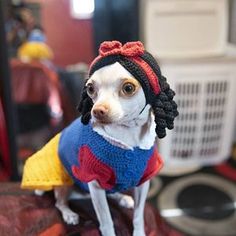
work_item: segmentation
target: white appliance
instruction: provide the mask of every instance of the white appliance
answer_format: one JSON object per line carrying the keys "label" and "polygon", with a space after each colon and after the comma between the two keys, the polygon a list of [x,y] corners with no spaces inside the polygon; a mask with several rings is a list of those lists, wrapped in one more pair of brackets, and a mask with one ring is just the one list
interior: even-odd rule
{"label": "white appliance", "polygon": [[178,58],[214,56],[224,53],[227,41],[228,33],[228,0],[142,0],[140,6],[140,38],[145,44],[146,49],[159,58]]}
{"label": "white appliance", "polygon": [[176,92],[175,100],[177,101],[180,116],[176,119],[174,130],[167,132],[167,136],[162,140],[159,141],[159,149],[165,161],[165,167],[162,173],[166,170],[173,173],[181,167],[193,168],[197,166],[208,165],[219,163],[229,157],[233,140],[236,104],[236,49],[231,47],[228,51],[227,55],[220,57],[215,57],[202,59],[174,60],[162,60],[160,64],[162,70],[162,74],[166,76],[171,86]]}

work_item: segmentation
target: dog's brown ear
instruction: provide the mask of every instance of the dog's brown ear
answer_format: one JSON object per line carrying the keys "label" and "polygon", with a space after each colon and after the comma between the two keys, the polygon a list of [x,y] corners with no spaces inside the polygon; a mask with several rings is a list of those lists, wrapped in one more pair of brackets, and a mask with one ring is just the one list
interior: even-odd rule
{"label": "dog's brown ear", "polygon": [[161,91],[157,96],[152,106],[155,117],[156,129],[156,133],[159,138],[162,138],[166,136],[166,128],[171,129],[175,128],[174,127],[174,119],[178,116],[177,105],[173,99],[174,95],[175,97],[175,92],[171,89],[164,76],[161,76],[161,78],[159,78],[159,82],[161,89]]}
{"label": "dog's brown ear", "polygon": [[91,118],[91,110],[93,106],[93,102],[91,98],[88,96],[86,86],[84,86],[82,93],[81,99],[79,104],[77,108],[81,115],[81,122],[85,125],[87,125],[89,122]]}

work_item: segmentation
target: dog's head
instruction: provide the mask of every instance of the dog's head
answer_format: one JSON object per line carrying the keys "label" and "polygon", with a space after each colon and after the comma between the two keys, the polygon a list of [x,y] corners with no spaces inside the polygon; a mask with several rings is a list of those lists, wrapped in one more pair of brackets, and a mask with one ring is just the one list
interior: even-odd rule
{"label": "dog's head", "polygon": [[84,124],[88,124],[91,118],[102,123],[116,123],[121,124],[137,118],[148,104],[152,107],[153,112],[155,116],[156,128],[156,132],[159,138],[163,138],[166,134],[165,128],[172,129],[174,126],[174,118],[178,115],[177,106],[173,99],[175,92],[170,89],[169,85],[166,81],[166,78],[161,75],[160,69],[155,59],[149,53],[145,51],[141,42],[130,42],[122,46],[120,42],[116,41],[102,43],[99,50],[99,55],[92,63],[90,67],[88,80],[86,82],[78,109],[81,113],[82,117],[81,119]]}
{"label": "dog's head", "polygon": [[94,72],[92,76],[87,80],[86,85],[86,90],[87,94],[92,101],[93,105],[91,111],[91,116],[94,121],[102,123],[109,123],[124,124],[138,117],[140,113],[146,105],[146,100],[145,95],[142,88],[140,84],[119,62],[115,62],[115,63],[111,65],[105,66]]}

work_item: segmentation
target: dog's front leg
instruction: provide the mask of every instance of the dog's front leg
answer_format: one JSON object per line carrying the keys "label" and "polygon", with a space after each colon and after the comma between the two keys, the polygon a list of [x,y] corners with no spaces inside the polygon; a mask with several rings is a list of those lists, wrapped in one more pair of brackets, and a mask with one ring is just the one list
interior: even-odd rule
{"label": "dog's front leg", "polygon": [[112,219],[109,208],[106,196],[106,193],[104,189],[102,189],[97,181],[92,181],[88,183],[88,185],[89,189],[93,205],[100,225],[100,230],[103,236],[115,236],[115,232]]}
{"label": "dog's front leg", "polygon": [[73,224],[74,225],[78,224],[79,220],[79,216],[69,208],[68,203],[68,198],[71,188],[72,187],[64,186],[59,186],[54,188],[54,192],[56,200],[56,204],[55,205],[61,213],[64,221],[69,224]]}
{"label": "dog's front leg", "polygon": [[135,202],[134,209],[133,227],[134,226],[133,236],[145,236],[144,223],[144,210],[145,202],[147,195],[149,189],[150,181],[146,181],[146,182],[139,186],[135,188],[134,193],[134,200]]}

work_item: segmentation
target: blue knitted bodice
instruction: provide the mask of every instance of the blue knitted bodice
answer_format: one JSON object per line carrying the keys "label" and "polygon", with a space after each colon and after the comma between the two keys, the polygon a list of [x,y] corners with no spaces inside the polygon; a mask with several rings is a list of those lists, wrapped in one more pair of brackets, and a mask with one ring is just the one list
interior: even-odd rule
{"label": "blue knitted bodice", "polygon": [[[115,178],[115,182],[113,187],[106,190],[109,192],[113,192],[126,190],[138,185],[147,167],[148,163],[154,152],[154,146],[148,150],[141,149],[136,146],[133,150],[129,150],[118,147],[111,144],[100,135],[93,130],[91,124],[85,125],[82,124],[80,118],[77,118],[72,124],[62,131],[58,149],[60,158],[65,168],[76,184],[83,188],[84,190],[88,190],[88,185],[80,179],[76,178],[72,170],[72,166],[82,167],[80,165],[88,165],[83,168],[89,168],[93,163],[85,164],[86,160],[80,163],[79,154],[82,147],[88,148],[95,157],[94,161],[97,160],[102,164],[113,171]],[[95,169],[100,167],[95,166],[93,171],[96,173],[100,171]],[[101,178],[100,181],[104,181]]]}

